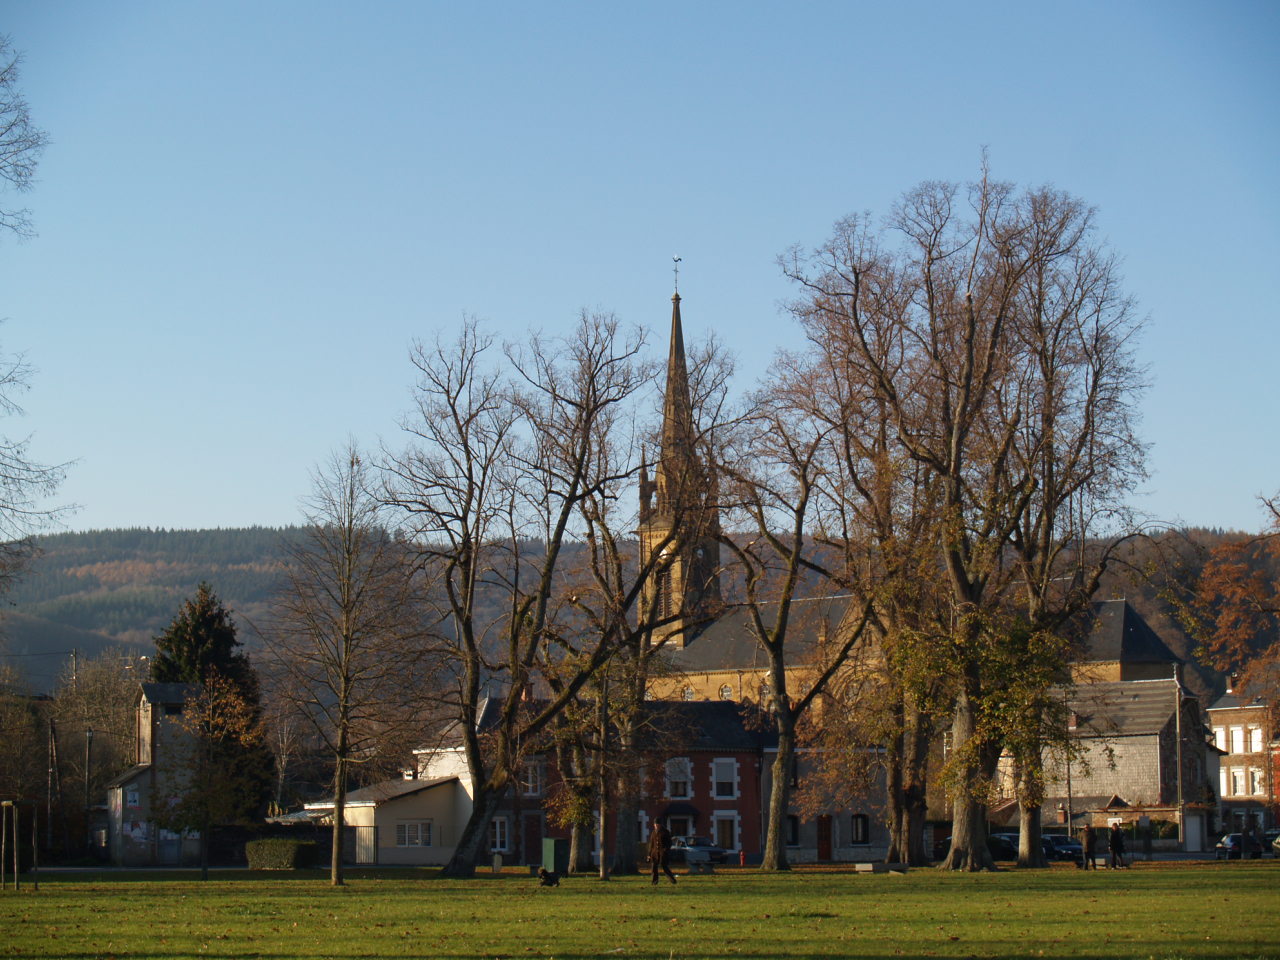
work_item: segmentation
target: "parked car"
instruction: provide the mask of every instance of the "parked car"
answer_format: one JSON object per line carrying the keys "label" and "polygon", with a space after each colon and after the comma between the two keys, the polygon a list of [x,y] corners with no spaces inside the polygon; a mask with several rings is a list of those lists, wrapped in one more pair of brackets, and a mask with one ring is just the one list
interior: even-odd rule
{"label": "parked car", "polygon": [[1067,861],[1080,861],[1083,856],[1083,847],[1079,840],[1064,834],[1043,834],[1042,839],[1048,842],[1055,851],[1051,857],[1046,851],[1046,856],[1052,859]]}
{"label": "parked car", "polygon": [[1215,845],[1215,859],[1241,859],[1244,847],[1244,839],[1242,833],[1231,833],[1223,836]]}
{"label": "parked car", "polygon": [[678,837],[673,840],[671,852],[671,860],[678,862],[693,863],[697,862],[706,863],[724,863],[728,856],[727,851],[713,843],[710,838],[698,836]]}
{"label": "parked car", "polygon": [[[1017,835],[993,834],[987,837],[987,844],[993,860],[998,861],[1008,861],[1017,859]],[[935,860],[942,860],[947,856],[950,849],[952,838],[948,836],[943,840],[935,844],[933,853]],[[1012,836],[1013,840],[1008,839]]]}

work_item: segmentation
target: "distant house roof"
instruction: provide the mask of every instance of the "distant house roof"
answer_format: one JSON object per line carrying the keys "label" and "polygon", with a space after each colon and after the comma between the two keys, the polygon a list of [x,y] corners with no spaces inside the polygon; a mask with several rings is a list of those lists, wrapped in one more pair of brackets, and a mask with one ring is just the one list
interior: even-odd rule
{"label": "distant house roof", "polygon": [[[1069,693],[1069,706],[1077,718],[1077,730],[1092,736],[1129,736],[1158,733],[1173,717],[1178,696],[1175,681],[1161,680],[1098,682],[1079,685]],[[1194,699],[1183,691],[1182,700]]]}
{"label": "distant house roof", "polygon": [[[728,670],[757,671],[767,667],[767,659],[753,632],[750,613],[747,607],[731,605],[727,611],[705,627],[683,648],[666,650],[666,657],[677,670],[688,673]],[[788,662],[794,664],[813,661],[818,646],[826,637],[837,638],[840,625],[848,609],[849,598],[845,596],[796,599],[792,604],[787,636]],[[765,623],[769,624],[770,612],[765,612]]]}
{"label": "distant house roof", "polygon": [[729,701],[653,701],[644,701],[640,715],[641,723],[637,742],[641,749],[669,752],[680,751],[712,751],[749,752],[776,745],[776,731],[766,715],[750,705]]}
{"label": "distant house roof", "polygon": [[1097,603],[1093,610],[1095,620],[1086,637],[1084,650],[1080,659],[1084,662],[1167,663],[1173,664],[1182,662],[1128,602],[1122,599]]}
{"label": "distant house roof", "polygon": [[182,682],[176,683],[142,682],[141,686],[142,697],[150,702],[162,704],[183,703],[200,690],[200,684]]}
{"label": "distant house roof", "polygon": [[[379,806],[387,802],[428,790],[459,780],[457,775],[426,780],[411,780],[401,779],[384,781],[348,792],[344,802],[346,806]],[[327,810],[333,807],[335,801],[331,798],[326,800],[305,804],[305,810]]]}
{"label": "distant house roof", "polygon": [[1207,709],[1214,710],[1252,708],[1263,708],[1267,706],[1267,700],[1261,696],[1250,698],[1243,697],[1235,693],[1228,691],[1217,700]]}
{"label": "distant house roof", "polygon": [[[682,701],[646,700],[640,706],[636,738],[639,749],[667,751],[753,751],[776,744],[776,733],[767,717],[752,705],[729,701]],[[480,705],[481,731],[487,728],[496,718],[503,701],[491,698]],[[456,749],[459,745],[455,723],[452,737],[447,737],[437,749]],[[531,709],[544,705],[537,701],[531,701]]]}
{"label": "distant house roof", "polygon": [[107,789],[120,787],[136,778],[141,774],[145,773],[151,770],[150,764],[139,764],[133,766],[112,778],[106,785]]}

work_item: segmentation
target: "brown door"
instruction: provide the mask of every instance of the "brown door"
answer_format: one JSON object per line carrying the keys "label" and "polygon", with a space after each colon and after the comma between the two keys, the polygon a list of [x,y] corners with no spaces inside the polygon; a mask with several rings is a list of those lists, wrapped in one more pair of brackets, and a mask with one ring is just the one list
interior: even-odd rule
{"label": "brown door", "polygon": [[819,861],[830,861],[832,857],[832,818],[828,815],[821,815],[817,821],[817,857]]}

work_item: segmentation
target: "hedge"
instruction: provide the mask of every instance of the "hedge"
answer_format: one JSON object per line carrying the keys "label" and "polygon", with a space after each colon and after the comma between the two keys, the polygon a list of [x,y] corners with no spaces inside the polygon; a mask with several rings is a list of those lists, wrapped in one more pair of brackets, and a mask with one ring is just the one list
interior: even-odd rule
{"label": "hedge", "polygon": [[267,838],[246,842],[245,849],[249,870],[284,870],[311,867],[315,865],[318,853],[317,844],[312,841],[302,841],[286,838]]}

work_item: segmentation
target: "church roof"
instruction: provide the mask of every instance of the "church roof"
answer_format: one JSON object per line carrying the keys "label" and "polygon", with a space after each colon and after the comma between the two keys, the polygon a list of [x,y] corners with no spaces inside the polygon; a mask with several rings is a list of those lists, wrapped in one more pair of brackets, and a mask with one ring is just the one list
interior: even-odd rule
{"label": "church roof", "polygon": [[1168,663],[1172,664],[1182,662],[1169,648],[1131,605],[1125,599],[1101,602],[1094,605],[1095,621],[1087,636],[1081,662]]}
{"label": "church roof", "polygon": [[[670,650],[667,660],[680,672],[693,673],[726,670],[756,671],[768,667],[767,657],[753,632],[750,612],[745,606],[732,606],[703,629],[681,649]],[[803,598],[793,601],[786,641],[789,666],[815,662],[818,648],[824,637],[837,637],[840,624],[848,608],[848,596]],[[764,619],[767,626],[771,617],[770,605],[765,605]]]}

